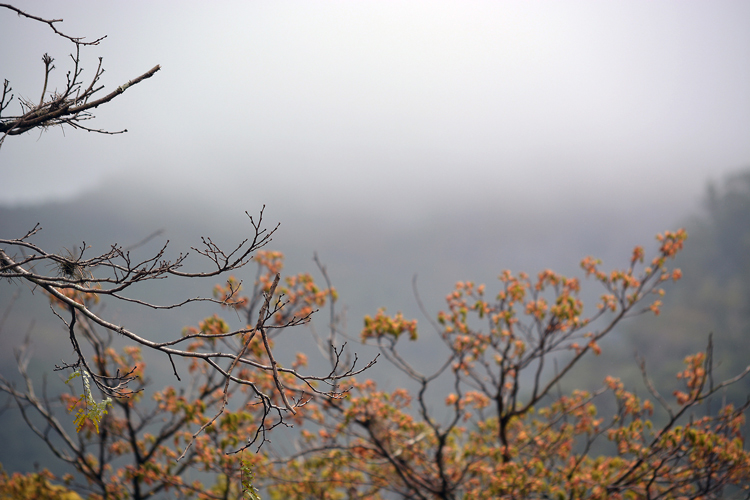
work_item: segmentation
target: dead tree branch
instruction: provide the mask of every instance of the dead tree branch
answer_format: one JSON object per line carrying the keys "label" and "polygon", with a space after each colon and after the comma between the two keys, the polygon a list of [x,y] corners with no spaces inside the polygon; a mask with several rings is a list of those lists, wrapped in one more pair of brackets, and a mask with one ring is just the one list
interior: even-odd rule
{"label": "dead tree branch", "polygon": [[63,90],[48,91],[51,71],[55,68],[53,58],[45,53],[42,58],[45,68],[41,96],[38,103],[19,98],[21,114],[6,116],[1,116],[13,99],[12,89],[8,80],[4,80],[2,95],[0,99],[0,148],[7,136],[19,135],[38,128],[44,130],[53,126],[69,126],[78,129],[105,134],[114,134],[125,133],[127,129],[119,131],[108,131],[87,127],[82,123],[93,118],[92,109],[109,102],[129,88],[152,76],[161,69],[159,65],[120,86],[105,96],[96,98],[104,87],[97,84],[104,72],[101,56],[93,77],[86,88],[83,83],[80,50],[82,46],[98,45],[105,37],[101,37],[91,42],[85,42],[82,37],[72,37],[60,32],[54,24],[62,22],[62,18],[50,20],[29,14],[9,4],[0,4],[0,8],[4,8],[14,12],[23,17],[46,24],[51,27],[56,34],[75,44],[75,53],[70,55],[74,68],[66,74],[66,82]]}

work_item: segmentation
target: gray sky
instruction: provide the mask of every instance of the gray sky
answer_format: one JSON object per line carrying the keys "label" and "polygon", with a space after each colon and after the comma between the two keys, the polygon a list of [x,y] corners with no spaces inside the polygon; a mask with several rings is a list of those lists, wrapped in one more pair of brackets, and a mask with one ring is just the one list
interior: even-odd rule
{"label": "gray sky", "polygon": [[[597,202],[620,206],[677,203],[699,196],[707,179],[750,164],[750,2],[743,1],[511,2],[27,2],[19,5],[36,15],[62,19],[65,33],[92,38],[109,35],[100,46],[83,49],[84,77],[94,74],[97,56],[104,56],[104,83],[110,90],[160,63],[163,70],[99,110],[93,127],[130,130],[126,135],[107,136],[57,129],[8,138],[0,152],[0,203],[24,203],[75,195],[108,179],[132,186],[159,183],[172,192],[187,188],[199,200],[238,200],[244,209],[254,210],[261,203],[390,214],[426,213],[440,206],[471,207],[501,201],[546,207]],[[52,86],[63,87],[71,45],[54,36],[49,28],[0,9],[0,78],[8,78],[16,94],[38,100],[43,72],[41,55],[48,51],[57,61]]]}

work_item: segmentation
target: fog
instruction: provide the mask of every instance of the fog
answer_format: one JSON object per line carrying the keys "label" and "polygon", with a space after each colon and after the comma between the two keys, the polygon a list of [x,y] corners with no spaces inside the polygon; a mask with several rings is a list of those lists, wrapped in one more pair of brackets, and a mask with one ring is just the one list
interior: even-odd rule
{"label": "fog", "polygon": [[[293,214],[361,213],[394,223],[413,223],[436,212],[504,206],[517,214],[596,206],[625,211],[636,207],[679,212],[696,199],[708,178],[750,163],[750,8],[748,2],[304,2],[60,3],[47,1],[22,6],[31,14],[65,20],[57,26],[66,33],[91,40],[107,34],[99,46],[82,48],[85,83],[93,74],[99,56],[103,57],[105,93],[161,63],[162,70],[96,111],[97,119],[86,125],[114,131],[128,128],[127,134],[107,136],[60,128],[8,138],[0,151],[0,204],[13,205],[72,198],[106,182],[120,184],[137,198],[139,186],[152,185],[195,198],[195,203],[253,210],[264,203]],[[73,48],[44,25],[0,9],[0,77],[9,79],[16,95],[38,101],[43,76],[42,53],[55,57],[51,88],[62,88]],[[4,114],[18,112],[16,101]]]}
{"label": "fog", "polygon": [[[491,282],[503,268],[533,273],[547,266],[568,274],[587,253],[605,258],[605,268],[624,264],[634,244],[647,244],[658,230],[672,229],[699,205],[706,182],[750,163],[750,2],[606,2],[74,2],[39,1],[22,5],[31,14],[59,20],[62,32],[91,40],[107,35],[100,45],[81,49],[86,85],[103,56],[105,94],[159,64],[162,70],[97,110],[89,126],[126,134],[102,135],[58,127],[7,138],[0,150],[0,238],[19,238],[38,221],[45,228],[34,240],[50,252],[86,242],[102,249],[115,242],[126,246],[161,228],[174,256],[207,235],[228,246],[246,237],[245,209],[255,216],[265,203],[267,227],[282,223],[271,247],[286,252],[288,274],[315,270],[310,258],[317,250],[341,296],[354,351],[367,358],[369,352],[355,341],[364,316],[383,306],[423,320],[410,285],[415,273],[427,311],[434,316],[456,280]],[[0,78],[8,79],[16,96],[38,102],[44,76],[41,55],[47,52],[56,59],[50,89],[63,88],[73,46],[44,26],[0,8]],[[36,351],[32,372],[41,376],[70,351],[62,324],[48,310],[46,299],[25,289],[0,337],[0,364],[6,374],[16,370],[12,352],[33,324]],[[24,424],[8,411],[1,441],[9,444],[0,459],[18,470],[31,470],[37,460],[54,467]],[[169,338],[205,313],[189,309],[166,319],[151,320],[123,313],[110,303],[107,313]],[[433,362],[434,354],[423,343],[407,352],[418,362]],[[164,359],[157,359],[150,374],[173,383]],[[17,287],[0,287],[1,313]],[[166,281],[153,295],[176,291]],[[16,99],[2,116],[19,113]],[[212,282],[194,293],[209,295]]]}

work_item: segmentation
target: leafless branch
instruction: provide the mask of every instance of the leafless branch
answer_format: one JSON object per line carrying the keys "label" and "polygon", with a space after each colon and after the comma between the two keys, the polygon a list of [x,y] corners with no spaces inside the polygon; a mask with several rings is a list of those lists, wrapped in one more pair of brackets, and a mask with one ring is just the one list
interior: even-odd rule
{"label": "leafless branch", "polygon": [[98,45],[107,36],[105,35],[90,42],[85,42],[83,37],[72,37],[61,32],[56,28],[55,23],[62,23],[64,19],[55,19],[49,20],[36,16],[27,13],[9,4],[0,3],[0,8],[8,9],[17,13],[19,17],[24,17],[46,24],[58,35],[80,45]]}
{"label": "leafless branch", "polygon": [[94,117],[91,110],[110,101],[122,93],[128,88],[152,76],[161,69],[159,65],[120,86],[105,96],[93,99],[104,88],[97,83],[104,72],[101,57],[93,77],[87,87],[83,86],[80,50],[82,46],[98,45],[105,37],[98,38],[92,42],[86,42],[80,37],[72,37],[61,32],[54,26],[63,19],[48,20],[27,13],[11,5],[2,3],[0,7],[16,12],[20,16],[46,24],[58,35],[72,42],[75,46],[75,55],[71,54],[73,69],[67,73],[65,88],[61,91],[48,92],[50,78],[54,65],[54,59],[47,54],[43,54],[44,74],[41,96],[38,104],[19,98],[22,114],[2,117],[3,111],[8,107],[14,96],[9,82],[5,79],[0,104],[0,148],[7,136],[19,135],[37,128],[44,130],[50,127],[68,125],[74,128],[105,134],[119,134],[128,130],[108,131],[87,127],[81,123]]}

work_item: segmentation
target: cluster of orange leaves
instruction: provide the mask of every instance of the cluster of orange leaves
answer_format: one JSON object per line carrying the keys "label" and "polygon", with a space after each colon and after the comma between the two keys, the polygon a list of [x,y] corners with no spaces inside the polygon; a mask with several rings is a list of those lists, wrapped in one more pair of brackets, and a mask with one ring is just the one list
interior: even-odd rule
{"label": "cluster of orange leaves", "polygon": [[[335,301],[338,296],[335,288],[320,288],[309,273],[300,273],[292,276],[286,276],[276,290],[273,305],[280,298],[285,304],[281,314],[275,315],[274,320],[277,325],[282,325],[294,318],[300,319],[308,317],[316,310],[324,306],[329,298]],[[254,258],[258,266],[258,275],[255,282],[256,289],[266,294],[270,289],[277,273],[281,273],[284,266],[284,257],[282,253],[277,251],[262,251],[257,252]],[[240,311],[247,307],[250,302],[249,297],[241,295],[242,285],[235,277],[229,277],[225,285],[215,285],[214,290],[214,296],[226,304]]]}
{"label": "cluster of orange leaves", "polygon": [[367,315],[364,318],[364,327],[360,335],[362,340],[365,341],[370,338],[376,338],[387,335],[397,339],[404,333],[408,333],[410,340],[415,340],[418,338],[417,329],[417,320],[406,320],[401,312],[399,312],[391,318],[385,314],[385,308],[380,308],[374,317]]}

